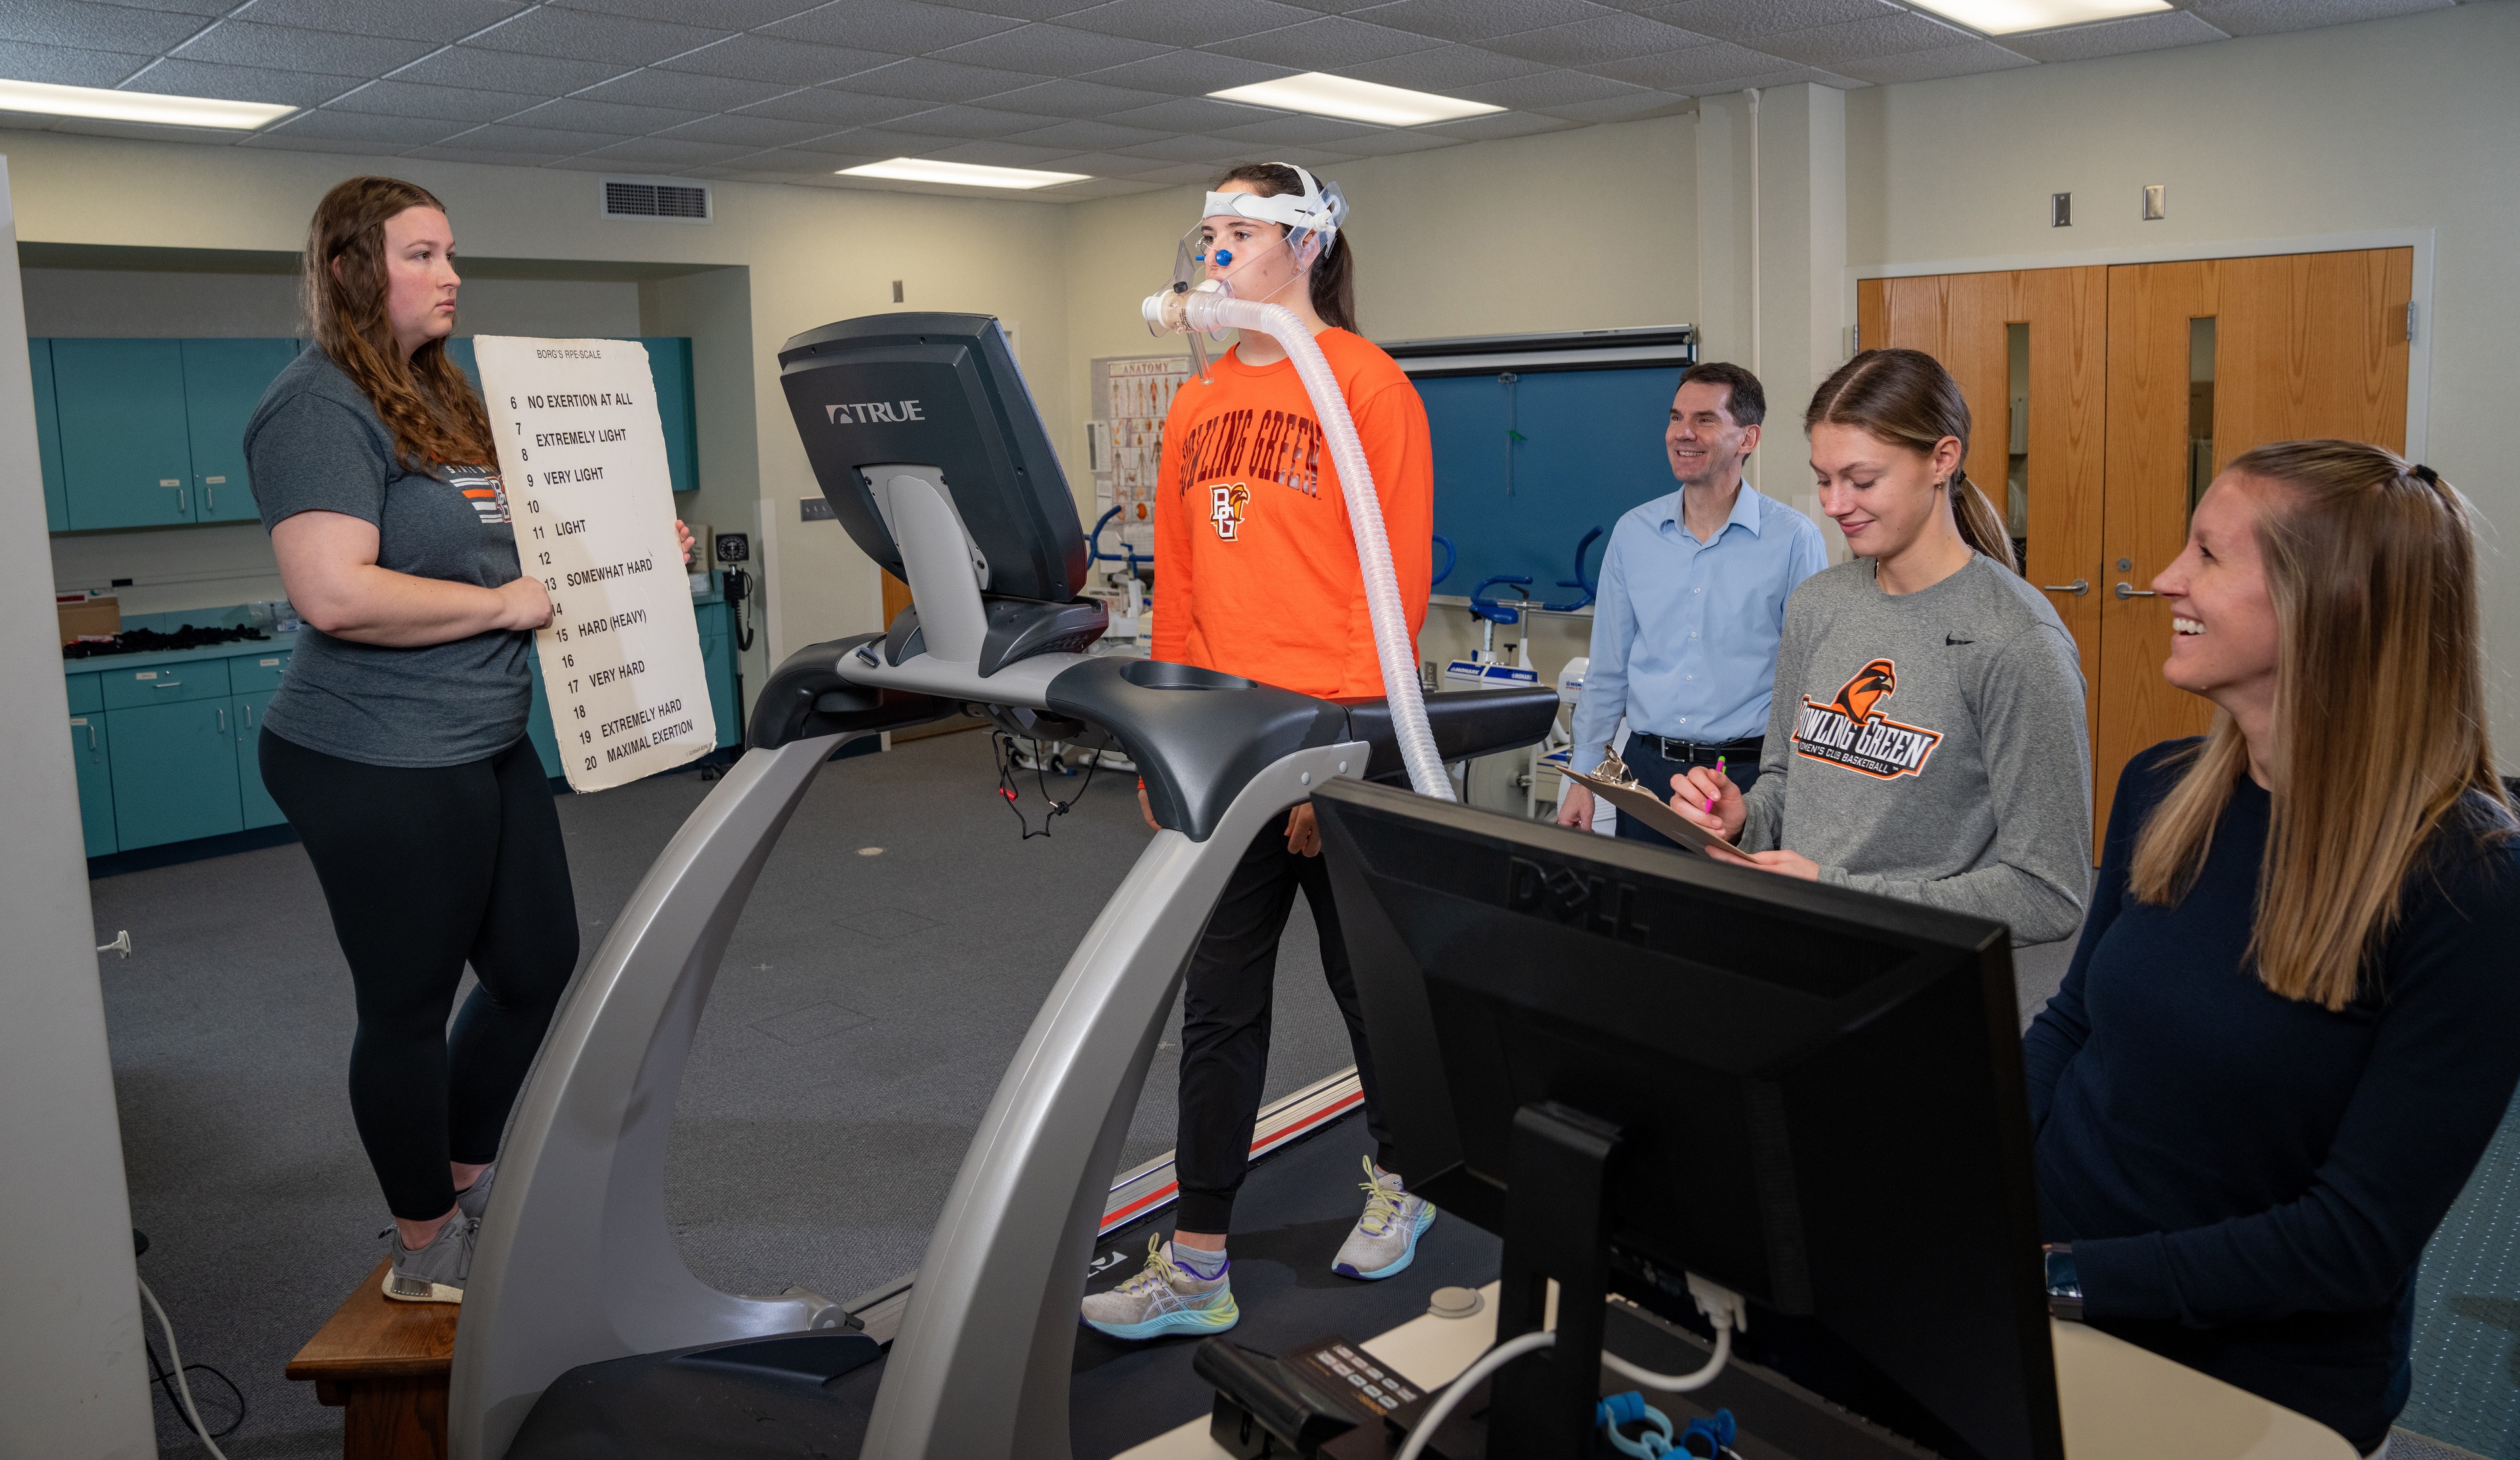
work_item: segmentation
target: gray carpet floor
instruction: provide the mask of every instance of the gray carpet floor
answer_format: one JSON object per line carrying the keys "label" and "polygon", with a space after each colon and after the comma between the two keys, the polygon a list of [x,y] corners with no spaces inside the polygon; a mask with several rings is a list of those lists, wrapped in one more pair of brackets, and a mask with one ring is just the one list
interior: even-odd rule
{"label": "gray carpet floor", "polygon": [[[988,736],[968,731],[832,765],[810,791],[767,867],[732,944],[688,1064],[669,1161],[668,1214],[698,1276],[728,1291],[775,1292],[794,1282],[842,1299],[916,1267],[973,1127],[1062,963],[1146,842],[1129,775],[1104,774],[1048,838],[1022,839],[996,786]],[[353,1130],[342,1084],[354,1019],[349,982],[309,863],[294,844],[99,878],[92,886],[100,944],[129,928],[136,952],[102,968],[134,1219],[154,1244],[139,1267],[174,1319],[186,1361],[216,1365],[241,1387],[250,1412],[223,1448],[236,1458],[338,1454],[341,1418],[280,1370],[380,1254],[387,1217]],[[561,803],[585,951],[591,955],[652,859],[713,785],[696,770]],[[1300,899],[1282,949],[1268,1094],[1285,1093],[1351,1062],[1342,1026],[1322,983],[1316,936]],[[1178,1009],[1134,1122],[1124,1165],[1172,1146]],[[2060,980],[2070,943],[2018,953],[2024,1023]],[[159,1399],[159,1446],[169,1456],[204,1453]],[[213,1382],[196,1389],[213,1430],[233,1411]],[[1027,774],[1022,808],[1035,826],[1043,810]],[[1074,795],[1077,780],[1052,780],[1053,795]]]}

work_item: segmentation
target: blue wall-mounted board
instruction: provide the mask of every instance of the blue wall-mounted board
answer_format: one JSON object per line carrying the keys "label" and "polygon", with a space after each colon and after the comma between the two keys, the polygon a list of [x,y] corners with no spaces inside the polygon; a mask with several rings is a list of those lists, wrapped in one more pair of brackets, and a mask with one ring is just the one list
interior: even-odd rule
{"label": "blue wall-mounted board", "polygon": [[[1608,532],[1628,509],[1676,490],[1662,440],[1682,369],[1674,366],[1633,370],[1525,373],[1509,385],[1493,376],[1440,377],[1416,381],[1428,416],[1434,460],[1436,531],[1454,543],[1460,559],[1437,593],[1466,597],[1482,578],[1520,573],[1534,579],[1533,597],[1563,600],[1575,595],[1552,585],[1573,577],[1575,545],[1595,525]],[[1589,563],[1597,574],[1605,542],[1595,545]]]}

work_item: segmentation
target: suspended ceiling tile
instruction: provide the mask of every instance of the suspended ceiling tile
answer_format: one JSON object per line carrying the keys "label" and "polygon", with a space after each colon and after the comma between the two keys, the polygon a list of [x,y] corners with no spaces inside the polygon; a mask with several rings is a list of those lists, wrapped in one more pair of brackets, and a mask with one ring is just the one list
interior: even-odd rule
{"label": "suspended ceiling tile", "polygon": [[1285,27],[1217,44],[1208,49],[1235,56],[1309,69],[1336,70],[1348,66],[1433,48],[1442,42],[1426,36],[1341,17],[1321,17]]}
{"label": "suspended ceiling tile", "polygon": [[907,55],[923,54],[1013,28],[1021,22],[975,12],[897,0],[878,5],[860,0],[834,0],[817,9],[762,28],[768,33],[802,40]]}
{"label": "suspended ceiling tile", "polygon": [[1513,110],[1552,110],[1560,107],[1614,100],[1631,95],[1644,88],[1582,70],[1554,69],[1461,89],[1458,94],[1468,99]]}
{"label": "suspended ceiling tile", "polygon": [[594,151],[586,155],[590,160],[616,161],[626,166],[633,164],[691,165],[724,160],[759,151],[753,147],[652,137],[642,137]]}
{"label": "suspended ceiling tile", "polygon": [[1756,37],[1865,21],[1901,13],[1881,0],[1680,0],[1641,12],[1665,23],[1722,38],[1756,45]]}
{"label": "suspended ceiling tile", "polygon": [[236,145],[242,148],[297,152],[309,152],[370,156],[417,155],[404,148],[373,141],[257,132],[240,137]]}
{"label": "suspended ceiling tile", "polygon": [[204,27],[202,17],[73,0],[10,0],[0,7],[0,40],[24,41],[59,47],[129,52],[156,55],[172,48]]}
{"label": "suspended ceiling tile", "polygon": [[1483,42],[1499,36],[1616,14],[1611,8],[1585,0],[1395,0],[1374,7],[1367,19],[1375,23],[1454,42]]}
{"label": "suspended ceiling tile", "polygon": [[1714,43],[1713,37],[1641,17],[1611,14],[1600,18],[1506,36],[1485,43],[1489,48],[1509,55],[1559,66],[1583,66],[1701,47]]}
{"label": "suspended ceiling tile", "polygon": [[1451,44],[1357,66],[1339,67],[1339,74],[1371,82],[1448,95],[1458,94],[1464,88],[1549,70],[1548,64],[1472,45]]}
{"label": "suspended ceiling tile", "polygon": [[1876,58],[1907,52],[1948,48],[1980,38],[1970,32],[1915,14],[1887,16],[1803,30],[1774,33],[1760,37],[1755,48],[1790,61],[1824,66],[1840,62]]}
{"label": "suspended ceiling tile", "polygon": [[251,23],[230,20],[217,22],[193,36],[170,54],[190,60],[365,77],[386,73],[437,49],[441,42],[367,36],[293,26]]}
{"label": "suspended ceiling tile", "polygon": [[308,73],[260,67],[165,59],[133,76],[122,89],[174,95],[285,104],[306,107],[318,106],[363,83],[364,77]]}
{"label": "suspended ceiling tile", "polygon": [[1806,83],[1843,90],[1859,89],[1870,83],[1838,72],[1808,66],[1787,66],[1780,69],[1732,79],[1720,83],[1701,86],[1666,88],[1679,94],[1701,97],[1747,89],[1761,89]]}
{"label": "suspended ceiling tile", "polygon": [[722,40],[725,30],[543,6],[500,23],[468,40],[469,46],[542,56],[646,65]]}
{"label": "suspended ceiling tile", "polygon": [[[696,5],[690,0],[563,0],[570,8],[643,19],[689,23],[698,21],[722,29],[748,29],[781,21],[816,8],[823,0],[707,0],[706,5]],[[432,6],[441,0],[427,0]]]}
{"label": "suspended ceiling tile", "polygon": [[1111,153],[1088,152],[1068,154],[1042,164],[1048,170],[1082,173],[1093,178],[1135,177],[1171,168],[1180,164]]}
{"label": "suspended ceiling tile", "polygon": [[1124,125],[1139,126],[1179,137],[1186,134],[1194,140],[1197,134],[1284,114],[1275,111],[1209,99],[1185,97],[1147,107],[1131,109],[1107,114],[1102,119]]}
{"label": "suspended ceiling tile", "polygon": [[1205,51],[1183,50],[1083,73],[1081,79],[1109,86],[1187,97],[1203,97],[1212,92],[1279,78],[1294,73],[1299,68]]}
{"label": "suspended ceiling tile", "polygon": [[1426,125],[1411,131],[1472,141],[1496,140],[1577,128],[1584,124],[1555,117],[1527,112],[1508,111]]}
{"label": "suspended ceiling tile", "polygon": [[962,144],[969,139],[915,133],[887,127],[869,127],[855,129],[795,145],[809,151],[846,151],[869,154],[877,157],[917,156],[931,155]]}
{"label": "suspended ceiling tile", "polygon": [[1152,130],[1087,120],[1063,120],[1054,125],[1006,134],[1007,139],[1034,146],[1063,148],[1071,152],[1102,151],[1160,140],[1163,134]]}
{"label": "suspended ceiling tile", "polygon": [[516,52],[482,49],[468,44],[456,46],[421,61],[397,72],[393,79],[495,91],[537,93],[547,98],[562,95],[603,82],[631,68],[620,65],[520,54]]}
{"label": "suspended ceiling tile", "polygon": [[768,148],[776,148],[831,134],[838,129],[820,123],[780,120],[775,118],[722,114],[706,117],[657,133],[660,138]]}
{"label": "suspended ceiling tile", "polygon": [[1860,80],[1882,84],[1924,80],[2005,69],[2037,64],[2032,59],[1991,41],[1975,40],[1963,44],[1874,58],[1855,59],[1837,63],[1836,70]]}
{"label": "suspended ceiling tile", "polygon": [[964,142],[928,155],[938,159],[983,165],[1060,170],[1075,170],[1053,167],[1058,161],[1074,154],[1072,149],[1027,145],[999,139],[988,139]]}
{"label": "suspended ceiling tile", "polygon": [[864,126],[894,119],[927,109],[927,104],[916,100],[875,96],[840,91],[828,86],[795,91],[740,109],[739,114],[766,116],[786,120],[828,122],[834,126]]}
{"label": "suspended ceiling tile", "polygon": [[1045,78],[1030,74],[941,62],[914,56],[842,78],[833,85],[840,89],[870,94],[910,98],[934,103],[962,103],[1036,87]]}
{"label": "suspended ceiling tile", "polygon": [[61,117],[48,119],[43,129],[67,133],[160,142],[176,141],[208,145],[233,145],[254,134],[226,129],[167,127],[96,118]]}
{"label": "suspended ceiling tile", "polygon": [[735,36],[669,59],[661,68],[742,79],[796,85],[817,85],[878,66],[901,58],[890,53],[826,45],[757,34]]}
{"label": "suspended ceiling tile", "polygon": [[432,147],[412,150],[400,155],[416,157],[505,166],[543,167],[568,155],[553,152],[534,152],[439,145]]}
{"label": "suspended ceiling tile", "polygon": [[1039,128],[1065,124],[1065,118],[1007,111],[968,106],[951,105],[911,113],[897,119],[896,124],[901,131],[929,135],[969,138],[1000,138]]}
{"label": "suspended ceiling tile", "polygon": [[1340,151],[1348,139],[1377,134],[1384,129],[1332,118],[1297,115],[1285,115],[1221,129],[1214,134],[1220,138],[1262,147],[1322,147]]}
{"label": "suspended ceiling tile", "polygon": [[946,8],[963,10],[1018,21],[1035,21],[1055,19],[1073,13],[1091,4],[1093,0],[933,0]]}
{"label": "suspended ceiling tile", "polygon": [[1108,0],[1104,3],[1077,10],[1060,18],[1063,25],[1167,46],[1203,46],[1298,23],[1313,18],[1314,12],[1274,0]]}
{"label": "suspended ceiling tile", "polygon": [[2449,7],[2454,0],[2192,0],[2190,8],[2220,30],[2232,35],[2266,34],[2359,22]]}
{"label": "suspended ceiling tile", "polygon": [[932,53],[940,61],[1033,72],[1044,75],[1070,75],[1165,54],[1178,48],[1054,24],[1036,22]]}
{"label": "suspended ceiling tile", "polygon": [[970,99],[991,109],[1048,114],[1085,120],[1168,100],[1165,94],[1076,79],[1048,80],[998,95]]}
{"label": "suspended ceiling tile", "polygon": [[775,172],[788,175],[828,173],[841,166],[855,164],[832,154],[789,147],[761,152],[740,160],[739,165],[760,172]]}
{"label": "suspended ceiling tile", "polygon": [[1460,145],[1466,139],[1433,133],[1421,128],[1391,129],[1375,135],[1351,139],[1340,144],[1341,149],[1366,156],[1391,155]]}
{"label": "suspended ceiling tile", "polygon": [[406,0],[252,0],[230,14],[231,21],[308,27],[359,35],[450,43],[513,16],[526,8],[521,0],[429,0],[424,5]]}
{"label": "suspended ceiling tile", "polygon": [[545,155],[566,155],[585,152],[620,140],[604,134],[531,127],[503,123],[492,123],[453,136],[440,145],[482,151],[497,151]]}
{"label": "suspended ceiling tile", "polygon": [[616,137],[640,136],[698,119],[704,112],[616,104],[572,97],[549,101],[505,120],[511,124],[610,135]]}
{"label": "suspended ceiling tile", "polygon": [[1695,112],[1695,99],[1683,95],[1640,89],[1619,97],[1540,109],[1548,114],[1581,122],[1616,123],[1651,119]]}
{"label": "suspended ceiling tile", "polygon": [[1778,57],[1726,41],[1714,45],[1617,62],[1599,63],[1588,68],[1593,73],[1654,89],[1675,90],[1720,84],[1735,78],[1772,72],[1785,66]]}
{"label": "suspended ceiling tile", "polygon": [[342,142],[358,141],[396,149],[431,145],[469,129],[469,123],[457,120],[386,115],[325,110],[300,113],[263,129],[257,135],[266,138],[315,139]]}
{"label": "suspended ceiling tile", "polygon": [[752,80],[644,67],[575,94],[585,99],[712,113],[754,105],[798,89],[781,82]]}
{"label": "suspended ceiling tile", "polygon": [[0,41],[0,74],[13,78],[54,84],[110,88],[150,62],[152,57],[123,53],[53,46],[18,41]]}
{"label": "suspended ceiling tile", "polygon": [[2175,11],[2025,35],[2007,35],[2002,43],[2008,49],[2040,62],[2059,62],[2090,59],[2217,41],[2227,38],[2225,33],[2188,12]]}
{"label": "suspended ceiling tile", "polygon": [[1165,167],[1134,174],[1134,181],[1177,187],[1195,187],[1203,189],[1215,181],[1220,169],[1213,164],[1176,163]]}
{"label": "suspended ceiling tile", "polygon": [[1247,143],[1218,137],[1190,135],[1169,137],[1158,142],[1119,149],[1124,155],[1159,161],[1206,166],[1212,170],[1247,157],[1251,150]]}
{"label": "suspended ceiling tile", "polygon": [[[234,0],[143,0],[132,8],[142,8],[170,13],[192,14],[206,18],[226,14],[234,7]],[[110,3],[130,5],[133,0],[110,0]]]}

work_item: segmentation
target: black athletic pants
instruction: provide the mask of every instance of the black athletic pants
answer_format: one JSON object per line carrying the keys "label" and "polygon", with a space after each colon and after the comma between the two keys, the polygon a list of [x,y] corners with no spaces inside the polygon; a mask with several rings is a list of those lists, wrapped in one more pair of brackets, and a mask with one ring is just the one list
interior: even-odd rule
{"label": "black athletic pants", "polygon": [[1187,968],[1179,1084],[1176,1172],[1179,1185],[1178,1226],[1195,1232],[1227,1233],[1236,1195],[1244,1178],[1266,1074],[1278,949],[1298,889],[1306,896],[1319,934],[1326,980],[1347,1027],[1362,1084],[1368,1128],[1385,1165],[1390,1159],[1390,1135],[1379,1115],[1371,1054],[1324,860],[1287,851],[1284,817],[1273,818],[1248,847],[1228,882]]}
{"label": "black athletic pants", "polygon": [[[257,754],[265,785],[301,839],[320,880],[355,988],[358,1023],[349,1060],[349,1091],[356,1127],[393,1216],[417,1221],[437,1217],[455,1204],[448,1163],[483,1164],[494,1160],[508,1115],[576,962],[579,939],[566,857],[548,780],[529,740],[479,761],[439,768],[395,768],[354,762],[299,746],[264,730]],[[467,961],[479,982],[450,1030],[447,1019]]]}

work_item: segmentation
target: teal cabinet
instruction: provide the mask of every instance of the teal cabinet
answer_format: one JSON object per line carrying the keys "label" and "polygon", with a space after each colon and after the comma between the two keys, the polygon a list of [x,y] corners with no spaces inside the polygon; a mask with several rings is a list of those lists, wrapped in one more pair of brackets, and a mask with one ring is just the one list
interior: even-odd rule
{"label": "teal cabinet", "polygon": [[686,337],[643,337],[639,340],[648,351],[668,463],[672,491],[680,494],[698,488],[694,412],[694,383],[692,366],[692,341]]}
{"label": "teal cabinet", "polygon": [[564,774],[559,751],[550,706],[544,687],[537,655],[532,665],[530,677],[531,690],[527,734],[535,749],[547,777],[559,778]]}
{"label": "teal cabinet", "polygon": [[75,702],[68,722],[83,832],[84,855],[93,858],[118,851],[111,777],[111,751],[106,715],[95,709],[80,711]]}
{"label": "teal cabinet", "polygon": [[477,393],[481,388],[472,336],[448,337],[445,343],[445,353],[470,380]]}
{"label": "teal cabinet", "polygon": [[234,753],[242,823],[246,830],[284,823],[286,817],[266,789],[258,768],[258,743],[263,713],[276,691],[268,690],[231,697],[232,723],[236,729]]}
{"label": "teal cabinet", "polygon": [[731,645],[722,635],[705,635],[701,641],[705,673],[714,718],[715,745],[722,747],[735,743],[738,736]]}
{"label": "teal cabinet", "polygon": [[179,341],[196,521],[253,520],[258,514],[248,479],[244,444],[245,427],[274,377],[295,357],[297,341],[286,338],[216,338]]}
{"label": "teal cabinet", "polygon": [[228,696],[108,710],[106,718],[112,745],[112,785],[117,842],[126,850],[239,831],[243,825],[237,768],[235,718]]}
{"label": "teal cabinet", "polygon": [[57,532],[68,530],[68,509],[63,480],[51,340],[41,337],[28,339],[35,418],[48,531]]}
{"label": "teal cabinet", "polygon": [[52,339],[51,345],[67,523],[69,530],[159,526],[196,520],[181,348],[175,339]]}

